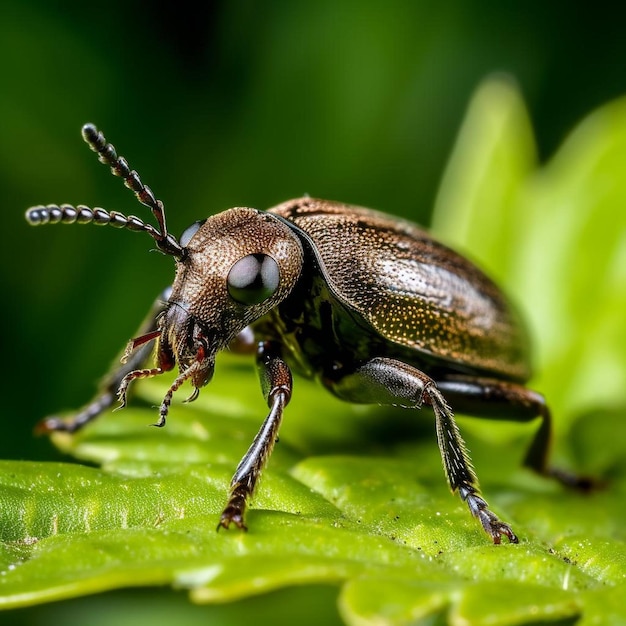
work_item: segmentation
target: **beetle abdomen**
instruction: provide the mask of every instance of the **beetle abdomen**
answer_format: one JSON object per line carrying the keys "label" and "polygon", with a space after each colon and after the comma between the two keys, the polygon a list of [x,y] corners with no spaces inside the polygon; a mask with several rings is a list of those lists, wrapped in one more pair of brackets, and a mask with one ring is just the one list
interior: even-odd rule
{"label": "beetle abdomen", "polygon": [[499,289],[477,268],[464,258],[433,239],[429,234],[412,223],[364,208],[307,198],[285,202],[269,211],[291,221],[310,242],[328,286],[341,302],[364,318],[385,340],[425,353],[443,362],[509,379],[526,380],[529,376],[526,335],[516,315]]}

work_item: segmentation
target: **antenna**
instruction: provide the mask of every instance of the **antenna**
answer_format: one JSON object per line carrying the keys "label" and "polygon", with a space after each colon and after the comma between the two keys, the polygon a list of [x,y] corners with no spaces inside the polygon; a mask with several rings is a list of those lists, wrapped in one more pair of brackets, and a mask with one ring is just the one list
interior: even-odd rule
{"label": "antenna", "polygon": [[117,155],[115,148],[93,124],[88,123],[82,127],[82,137],[92,150],[97,153],[100,162],[109,166],[113,175],[123,178],[126,187],[133,191],[139,202],[150,208],[158,223],[158,229],[133,215],[128,216],[116,211],[107,211],[99,207],[93,209],[83,205],[54,204],[34,206],[26,211],[26,219],[32,225],[50,224],[93,223],[97,225],[109,225],[122,229],[147,232],[155,241],[160,250],[177,258],[184,257],[184,249],[175,237],[167,232],[164,206],[161,200],[156,199],[151,189],[143,184],[137,172],[130,169],[126,159]]}

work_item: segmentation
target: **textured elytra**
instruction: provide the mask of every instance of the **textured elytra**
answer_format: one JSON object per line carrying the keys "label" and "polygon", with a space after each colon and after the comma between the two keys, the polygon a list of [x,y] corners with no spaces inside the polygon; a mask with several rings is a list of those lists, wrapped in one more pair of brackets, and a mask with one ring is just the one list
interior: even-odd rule
{"label": "textured elytra", "polygon": [[487,276],[467,260],[435,240],[425,231],[413,224],[369,209],[323,200],[303,198],[286,202],[270,210],[294,223],[312,242],[326,281],[333,292],[344,304],[358,312],[386,339],[452,363],[495,375],[523,381],[529,377],[528,339],[518,318],[501,292]]}

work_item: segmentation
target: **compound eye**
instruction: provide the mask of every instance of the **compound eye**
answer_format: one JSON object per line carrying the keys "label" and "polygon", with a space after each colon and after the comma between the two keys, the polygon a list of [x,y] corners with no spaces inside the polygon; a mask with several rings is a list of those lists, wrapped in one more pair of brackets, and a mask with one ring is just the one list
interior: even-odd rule
{"label": "compound eye", "polygon": [[200,228],[206,221],[206,219],[200,220],[193,223],[185,229],[179,239],[179,244],[183,247],[187,247],[189,243],[193,237]]}
{"label": "compound eye", "polygon": [[251,305],[261,303],[272,295],[278,287],[280,276],[278,265],[274,259],[264,254],[252,254],[244,257],[235,263],[230,269],[227,280],[227,285],[229,293],[234,300],[242,304]]}

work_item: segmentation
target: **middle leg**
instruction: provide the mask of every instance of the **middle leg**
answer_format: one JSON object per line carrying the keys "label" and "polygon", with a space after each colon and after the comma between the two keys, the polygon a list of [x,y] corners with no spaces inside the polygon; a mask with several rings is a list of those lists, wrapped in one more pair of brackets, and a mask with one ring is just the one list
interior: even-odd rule
{"label": "middle leg", "polygon": [[323,379],[324,384],[338,397],[353,403],[367,403],[419,408],[424,404],[430,405],[435,415],[437,437],[446,476],[452,492],[457,492],[495,544],[500,544],[502,536],[506,536],[510,542],[517,543],[518,539],[509,525],[501,521],[489,508],[487,503],[479,494],[478,481],[451,409],[434,380],[416,368],[396,359],[376,357],[347,372],[335,371]]}

